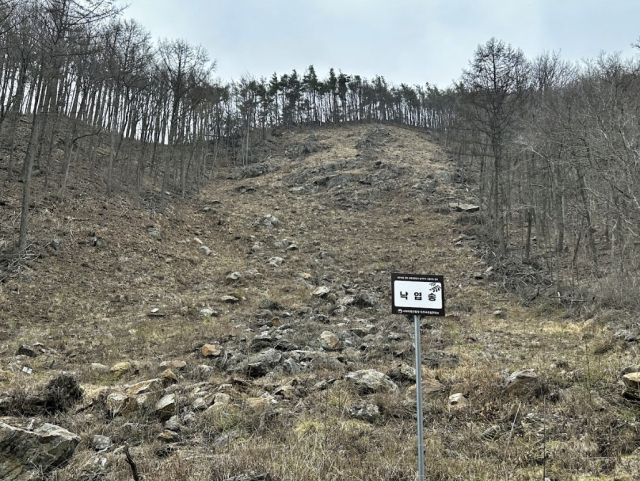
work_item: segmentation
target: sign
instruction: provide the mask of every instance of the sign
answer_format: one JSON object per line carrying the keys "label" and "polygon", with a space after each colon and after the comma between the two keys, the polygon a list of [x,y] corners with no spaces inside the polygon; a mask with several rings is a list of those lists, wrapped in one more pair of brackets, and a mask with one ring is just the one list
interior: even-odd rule
{"label": "sign", "polygon": [[437,316],[445,316],[444,299],[444,280],[443,276],[432,275],[406,274],[392,273],[392,290],[393,294],[392,309],[393,314]]}

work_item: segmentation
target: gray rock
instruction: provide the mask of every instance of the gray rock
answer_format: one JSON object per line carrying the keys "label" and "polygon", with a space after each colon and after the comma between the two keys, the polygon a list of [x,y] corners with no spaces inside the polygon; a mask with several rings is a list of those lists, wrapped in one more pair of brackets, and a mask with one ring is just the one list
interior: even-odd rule
{"label": "gray rock", "polygon": [[313,296],[322,298],[327,296],[331,290],[329,287],[325,286],[321,286],[317,288],[312,292]]}
{"label": "gray rock", "polygon": [[178,416],[177,415],[173,415],[166,421],[164,425],[166,429],[176,432],[178,432],[182,429],[182,425]]}
{"label": "gray rock", "polygon": [[147,229],[147,233],[153,238],[160,241],[162,240],[162,236],[160,230],[155,226],[148,226]]}
{"label": "gray rock", "polygon": [[282,354],[274,348],[269,348],[269,349],[249,358],[247,368],[247,374],[251,377],[260,377],[265,375],[269,372],[276,366],[279,364],[282,358]]}
{"label": "gray rock", "polygon": [[230,284],[234,283],[242,279],[242,274],[236,271],[231,273],[226,276],[226,281],[229,285]]}
{"label": "gray rock", "polygon": [[275,268],[280,267],[284,261],[284,259],[280,257],[276,256],[273,257],[272,257],[268,260],[268,264]]}
{"label": "gray rock", "polygon": [[199,252],[207,256],[210,256],[212,252],[211,249],[204,245],[200,245],[198,248]]}
{"label": "gray rock", "polygon": [[396,384],[386,375],[378,371],[371,369],[367,370],[361,370],[348,373],[345,377],[346,380],[354,385],[361,394],[366,394],[380,392],[397,392],[398,388]]}
{"label": "gray rock", "polygon": [[267,214],[264,219],[262,224],[269,228],[277,227],[280,223],[279,219],[271,214]]}
{"label": "gray rock", "polygon": [[175,394],[167,394],[158,401],[155,406],[155,413],[159,416],[161,420],[166,421],[174,415],[176,410],[177,404],[177,400]]}
{"label": "gray rock", "polygon": [[342,343],[336,334],[329,331],[323,331],[320,336],[320,344],[323,349],[329,351],[334,351],[338,350],[342,348]]}
{"label": "gray rock", "polygon": [[362,420],[369,422],[373,422],[380,417],[380,411],[377,405],[368,403],[370,404],[366,404],[354,406],[349,409],[349,413],[350,417],[357,419]]}
{"label": "gray rock", "polygon": [[112,441],[110,437],[102,435],[93,435],[91,442],[91,446],[93,450],[98,451],[103,451],[109,449],[112,445]]}
{"label": "gray rock", "polygon": [[533,369],[525,369],[525,370],[513,372],[505,381],[505,389],[506,393],[521,394],[531,393],[540,389],[540,385],[539,378]]}
{"label": "gray rock", "polygon": [[73,455],[77,446],[81,440],[79,436],[53,424],[46,423],[34,431],[17,428],[4,423],[0,423],[0,479],[7,481],[28,480],[30,472],[38,473],[42,472],[46,473],[51,471],[67,462]]}
{"label": "gray rock", "polygon": [[454,209],[459,212],[463,212],[468,213],[478,212],[480,209],[480,207],[476,205],[463,203],[450,203],[449,206],[450,208]]}

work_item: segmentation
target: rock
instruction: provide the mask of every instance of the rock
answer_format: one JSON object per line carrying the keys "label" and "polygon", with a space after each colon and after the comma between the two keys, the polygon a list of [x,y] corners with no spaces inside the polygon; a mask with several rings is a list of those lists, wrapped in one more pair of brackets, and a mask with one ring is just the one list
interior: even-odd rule
{"label": "rock", "polygon": [[463,393],[454,393],[449,396],[448,402],[450,407],[460,408],[464,407],[467,403],[467,399],[465,397]]}
{"label": "rock", "polygon": [[380,411],[377,405],[368,403],[351,407],[349,410],[349,416],[353,418],[369,422],[373,422],[380,417]]}
{"label": "rock", "polygon": [[210,256],[212,252],[211,249],[204,245],[200,245],[197,250],[206,256]]}
{"label": "rock", "polygon": [[322,298],[327,296],[331,290],[329,287],[325,286],[321,286],[317,288],[312,292],[313,296]]}
{"label": "rock", "polygon": [[117,363],[110,368],[110,372],[116,375],[116,376],[120,376],[133,370],[133,364],[127,361],[123,361],[125,362],[121,362]]}
{"label": "rock", "polygon": [[93,371],[104,373],[109,372],[110,368],[107,366],[103,364],[93,362],[95,363],[91,363],[90,368]]}
{"label": "rock", "polygon": [[153,379],[139,382],[129,386],[124,390],[125,394],[133,396],[150,393],[162,391],[163,387],[161,379],[155,378]]}
{"label": "rock", "polygon": [[510,394],[525,394],[540,390],[540,383],[538,377],[533,369],[525,369],[525,370],[513,372],[507,379],[505,383],[505,391]]}
{"label": "rock", "polygon": [[54,237],[51,242],[50,244],[53,249],[56,250],[60,249],[62,244],[62,241],[59,239]]}
{"label": "rock", "polygon": [[355,297],[353,296],[348,295],[338,298],[337,303],[340,306],[349,306],[355,304]]}
{"label": "rock", "polygon": [[154,411],[160,418],[163,421],[170,419],[175,413],[177,405],[177,400],[175,394],[168,394],[164,396],[156,403]]}
{"label": "rock", "polygon": [[132,412],[136,409],[137,405],[135,397],[121,392],[112,392],[107,396],[106,403],[106,409],[109,416],[113,418],[114,417]]}
{"label": "rock", "polygon": [[175,373],[170,369],[166,369],[161,375],[163,382],[164,385],[167,386],[173,384],[178,383],[178,379]]}
{"label": "rock", "polygon": [[640,400],[640,372],[629,372],[631,373],[624,374],[622,378],[625,388],[623,392],[623,396],[629,399]]}
{"label": "rock", "polygon": [[476,205],[463,203],[449,203],[449,207],[456,210],[456,211],[461,212],[469,213],[478,212],[480,209],[480,207]]}
{"label": "rock", "polygon": [[93,435],[91,442],[91,448],[96,451],[103,451],[109,449],[112,445],[112,441],[110,437],[101,435]]}
{"label": "rock", "polygon": [[209,308],[204,308],[199,311],[199,315],[202,317],[216,317],[219,315],[218,312],[215,311]]}
{"label": "rock", "polygon": [[216,344],[206,344],[202,346],[201,350],[201,354],[205,357],[217,357],[221,355],[222,353],[222,347]]}
{"label": "rock", "polygon": [[165,428],[166,428],[172,431],[177,432],[181,431],[182,427],[179,417],[176,415],[172,415],[164,424]]}
{"label": "rock", "polygon": [[34,358],[37,357],[38,354],[35,349],[28,345],[24,344],[17,349],[16,355],[23,355]]}
{"label": "rock", "polygon": [[276,256],[273,257],[272,257],[268,260],[268,264],[275,268],[280,267],[284,261],[284,259],[280,257]]}
{"label": "rock", "polygon": [[242,279],[242,274],[236,271],[231,273],[226,276],[226,280],[227,284],[232,284]]}
{"label": "rock", "polygon": [[355,300],[354,304],[359,307],[363,308],[370,307],[374,307],[376,303],[375,297],[369,293],[365,292],[360,292],[355,296]]}
{"label": "rock", "polygon": [[83,396],[83,391],[74,376],[66,374],[62,374],[55,378],[48,383],[45,389],[46,407],[46,412],[53,414],[60,411],[64,412],[73,405],[81,400]]}
{"label": "rock", "polygon": [[268,228],[272,228],[278,226],[280,222],[279,219],[271,214],[267,214],[264,219],[263,221],[263,225],[264,225]]}
{"label": "rock", "polygon": [[323,331],[320,336],[320,343],[322,348],[328,351],[336,351],[342,348],[342,343],[336,334],[329,331]]}
{"label": "rock", "polygon": [[249,359],[247,367],[247,375],[251,377],[260,377],[265,375],[273,369],[279,363],[282,358],[282,354],[274,348],[270,348],[257,355],[250,358]]}
{"label": "rock", "polygon": [[160,230],[155,226],[148,226],[147,229],[147,233],[153,238],[159,241],[163,240],[162,239],[162,236]]}
{"label": "rock", "polygon": [[172,360],[170,361],[163,361],[159,366],[160,369],[172,369],[177,371],[182,370],[186,367],[187,363],[185,361],[181,360]]}
{"label": "rock", "polygon": [[355,386],[361,394],[366,394],[380,392],[396,392],[398,389],[397,385],[386,375],[378,371],[371,369],[367,370],[361,370],[349,373],[344,377],[347,381],[355,385]]}
{"label": "rock", "polygon": [[388,372],[388,376],[394,381],[402,383],[415,382],[416,378],[416,372],[414,368],[405,363],[401,363],[394,367]]}
{"label": "rock", "polygon": [[503,319],[505,316],[504,310],[498,309],[494,311],[493,312],[493,316],[497,318]]}
{"label": "rock", "polygon": [[276,300],[267,298],[260,301],[259,306],[260,309],[269,310],[282,310],[283,306],[279,303]]}
{"label": "rock", "polygon": [[167,442],[176,442],[180,440],[180,436],[177,432],[167,429],[163,431],[158,435],[158,439]]}
{"label": "rock", "polygon": [[241,301],[240,300],[238,297],[231,295],[225,295],[220,298],[220,300],[221,302],[229,304],[235,304]]}
{"label": "rock", "polygon": [[0,479],[7,481],[34,479],[28,474],[32,471],[36,477],[41,473],[47,473],[64,464],[72,457],[78,444],[81,440],[79,436],[53,424],[46,423],[34,431],[17,428],[4,423],[0,423]]}

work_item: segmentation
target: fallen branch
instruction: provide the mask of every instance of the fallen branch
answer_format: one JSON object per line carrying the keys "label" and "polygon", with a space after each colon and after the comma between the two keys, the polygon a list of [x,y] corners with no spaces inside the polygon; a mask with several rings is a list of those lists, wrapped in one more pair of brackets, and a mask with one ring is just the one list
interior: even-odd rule
{"label": "fallen branch", "polygon": [[124,451],[126,456],[126,460],[129,465],[130,465],[134,481],[141,481],[141,477],[139,475],[136,463],[133,460],[130,453],[128,444],[125,444],[125,448]]}

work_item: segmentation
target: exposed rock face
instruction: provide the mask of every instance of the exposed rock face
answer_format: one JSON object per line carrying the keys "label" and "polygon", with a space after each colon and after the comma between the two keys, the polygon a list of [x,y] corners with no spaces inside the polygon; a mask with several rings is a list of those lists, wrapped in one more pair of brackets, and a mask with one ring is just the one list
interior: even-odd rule
{"label": "exposed rock face", "polygon": [[62,465],[70,459],[80,441],[80,437],[58,426],[46,423],[34,431],[30,431],[14,427],[4,423],[0,423],[0,479],[7,481],[29,480],[30,471],[38,471],[48,472]]}
{"label": "exposed rock face", "polygon": [[523,394],[537,392],[540,388],[540,382],[537,375],[533,369],[525,369],[525,370],[513,372],[507,379],[505,383],[505,391],[510,394]]}

